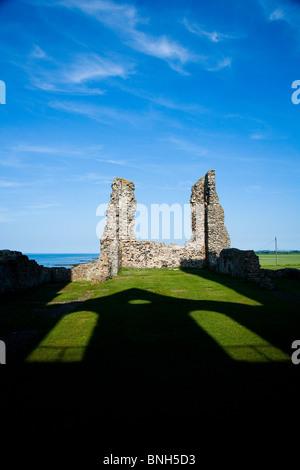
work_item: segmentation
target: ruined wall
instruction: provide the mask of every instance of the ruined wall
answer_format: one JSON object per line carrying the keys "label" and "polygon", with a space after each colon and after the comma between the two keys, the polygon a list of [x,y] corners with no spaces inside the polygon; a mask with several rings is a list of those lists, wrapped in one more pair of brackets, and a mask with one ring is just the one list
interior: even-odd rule
{"label": "ruined wall", "polygon": [[71,281],[90,281],[93,283],[99,283],[103,282],[111,277],[112,277],[111,272],[111,266],[107,256],[102,255],[97,259],[99,260],[84,264],[80,264],[75,267],[71,269]]}
{"label": "ruined wall", "polygon": [[215,173],[213,169],[194,184],[192,188],[190,201],[191,209],[191,226],[192,230],[191,239],[182,246],[173,243],[167,246],[164,242],[144,241],[137,240],[134,231],[136,204],[134,193],[134,183],[120,178],[115,178],[112,184],[112,191],[106,217],[106,225],[100,241],[100,257],[96,263],[78,266],[72,270],[72,280],[88,280],[94,282],[100,282],[116,275],[121,267],[148,268],[176,267],[181,266],[201,268],[208,264],[214,269],[221,249],[230,247],[230,240],[224,224],[224,212],[219,202],[215,187]]}
{"label": "ruined wall", "polygon": [[221,205],[220,205],[218,196],[216,192],[215,177],[215,170],[210,170],[205,176],[204,188],[205,206],[205,233],[206,253],[208,264],[211,268],[216,268],[218,258],[222,250],[226,248],[230,248],[230,238],[224,223],[224,211]]}
{"label": "ruined wall", "polygon": [[230,247],[230,240],[224,224],[224,212],[219,202],[215,187],[215,171],[211,170],[193,185],[190,198],[191,212],[191,226],[192,230],[191,239],[182,246],[173,243],[167,246],[164,242],[144,241],[137,240],[134,231],[135,215],[137,206],[134,194],[134,183],[120,178],[114,178],[112,185],[112,191],[106,214],[106,225],[100,241],[100,255],[97,261],[76,266],[70,270],[63,268],[45,268],[30,260],[19,252],[10,252],[3,250],[0,254],[0,293],[20,288],[32,287],[46,282],[65,281],[78,281],[83,280],[100,283],[116,275],[121,267],[150,268],[177,267],[177,266],[201,268],[207,265],[215,269],[221,249]]}
{"label": "ruined wall", "polygon": [[241,250],[234,248],[224,249],[223,248],[217,261],[216,268],[217,271],[223,273],[228,274],[235,278],[251,280],[257,282],[261,276],[259,259],[253,250]]}
{"label": "ruined wall", "polygon": [[291,268],[287,268],[275,270],[262,269],[260,266],[259,259],[253,250],[241,250],[233,248],[222,250],[216,264],[216,271],[227,274],[235,278],[248,280],[256,283],[259,287],[270,290],[276,290],[277,288],[276,280],[281,278],[296,280],[300,280],[300,270]]}
{"label": "ruined wall", "polygon": [[175,244],[166,245],[164,242],[142,241],[130,241],[122,244],[122,266],[125,267],[139,268],[144,267],[151,268],[155,267],[158,268],[182,266],[200,268],[204,267],[206,263],[205,252],[195,248],[189,248]]}
{"label": "ruined wall", "polygon": [[135,187],[133,182],[120,178],[114,178],[112,185],[112,191],[109,204],[108,205],[106,217],[106,225],[101,239],[101,248],[105,249],[102,244],[108,241],[118,241],[135,240],[136,238],[134,231],[134,221],[136,209],[136,202],[134,192]]}
{"label": "ruined wall", "polygon": [[18,290],[32,288],[46,283],[57,282],[69,282],[71,279],[71,270],[64,268],[50,268],[39,265],[36,261],[31,260],[20,252],[7,250],[0,250],[0,294],[7,294]]}
{"label": "ruined wall", "polygon": [[107,209],[106,224],[100,243],[101,247],[100,256],[105,256],[109,264],[109,277],[115,276],[118,272],[122,265],[122,256],[121,243],[136,240],[136,237],[134,231],[134,220],[136,209],[136,201],[134,195],[134,191],[135,187],[133,183],[120,178],[115,178],[112,184],[112,191],[110,201]]}
{"label": "ruined wall", "polygon": [[205,205],[205,193],[204,188],[205,178],[201,177],[192,187],[190,200],[191,216],[191,228],[192,232],[190,242],[191,243],[196,246],[202,251],[205,252]]}
{"label": "ruined wall", "polygon": [[127,201],[129,205],[134,204],[134,211],[129,206],[126,210],[130,216],[129,222],[131,231],[127,234],[127,239],[124,237],[120,244],[122,256],[121,263],[123,267],[127,267],[140,268],[144,267],[149,268],[155,267],[159,268],[166,267],[174,267],[182,265],[193,267],[202,267],[206,264],[205,243],[205,229],[204,225],[205,221],[204,188],[204,177],[193,186],[190,203],[191,203],[191,211],[192,233],[191,240],[182,246],[173,243],[167,246],[164,242],[144,241],[137,240],[133,232],[134,222],[133,216],[136,206],[136,202],[134,198],[134,186],[131,182],[127,189]]}

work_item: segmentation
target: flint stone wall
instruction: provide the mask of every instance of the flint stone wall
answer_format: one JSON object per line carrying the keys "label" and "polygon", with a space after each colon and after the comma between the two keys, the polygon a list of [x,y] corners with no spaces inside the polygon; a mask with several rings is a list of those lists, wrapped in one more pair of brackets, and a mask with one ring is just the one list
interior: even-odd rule
{"label": "flint stone wall", "polygon": [[41,266],[33,260],[29,260],[27,256],[18,251],[2,250],[0,252],[0,295],[5,294],[24,289],[35,287],[46,283],[65,282],[69,282],[71,278],[71,270],[66,268],[49,268]]}
{"label": "flint stone wall", "polygon": [[120,178],[115,178],[112,184],[112,191],[106,217],[106,225],[100,241],[100,256],[97,263],[78,266],[72,270],[72,280],[88,280],[94,282],[100,282],[116,275],[121,267],[148,268],[176,267],[180,266],[201,268],[207,265],[215,268],[221,249],[230,247],[230,239],[224,223],[224,212],[219,202],[215,187],[215,171],[211,170],[193,185],[190,198],[192,235],[190,240],[181,246],[174,243],[167,246],[164,242],[145,241],[137,240],[134,231],[134,219],[137,205],[134,194],[134,183]]}
{"label": "flint stone wall", "polygon": [[261,269],[261,275],[263,278],[282,279],[300,280],[300,270],[299,270],[295,268],[283,268],[281,269],[272,270],[266,269]]}
{"label": "flint stone wall", "polygon": [[103,251],[99,256],[98,260],[88,263],[79,265],[71,269],[71,280],[74,281],[89,281],[93,283],[100,283],[117,275],[121,266],[121,254],[120,245],[116,241],[112,241],[112,243],[102,243]]}
{"label": "flint stone wall", "polygon": [[216,265],[216,270],[219,272],[224,273],[236,278],[243,279],[252,280],[257,282],[261,276],[261,272],[259,260],[258,256],[254,252],[253,250],[241,250],[234,248],[230,248],[228,249],[223,249],[221,252]]}
{"label": "flint stone wall", "polygon": [[205,204],[205,238],[207,258],[208,265],[213,269],[215,269],[217,265],[219,256],[222,250],[230,247],[230,239],[226,228],[224,224],[224,211],[219,202],[219,198],[216,192],[215,177],[215,171],[211,169],[205,176],[204,186]]}
{"label": "flint stone wall", "polygon": [[216,271],[229,275],[235,278],[249,280],[254,282],[261,287],[270,290],[277,290],[276,280],[284,278],[294,280],[300,280],[300,270],[293,268],[285,268],[276,270],[262,269],[260,266],[259,259],[253,250],[245,250],[245,251],[233,248],[222,250],[216,264]]}
{"label": "flint stone wall", "polygon": [[199,249],[187,248],[186,245],[182,246],[175,244],[166,245],[164,242],[142,241],[129,241],[121,244],[122,258],[122,266],[125,267],[139,268],[143,267],[152,268],[162,268],[182,266],[188,267],[201,268],[206,265],[205,253]]}

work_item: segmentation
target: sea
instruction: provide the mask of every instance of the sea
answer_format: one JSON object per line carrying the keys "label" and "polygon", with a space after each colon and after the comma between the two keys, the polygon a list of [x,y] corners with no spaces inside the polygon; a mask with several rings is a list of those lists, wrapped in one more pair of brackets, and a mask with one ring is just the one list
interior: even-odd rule
{"label": "sea", "polygon": [[57,254],[51,253],[50,254],[44,253],[40,254],[32,253],[24,253],[30,260],[34,260],[40,265],[47,267],[60,267],[71,268],[79,264],[87,263],[98,259],[100,253],[77,253],[73,254],[69,253],[61,253]]}

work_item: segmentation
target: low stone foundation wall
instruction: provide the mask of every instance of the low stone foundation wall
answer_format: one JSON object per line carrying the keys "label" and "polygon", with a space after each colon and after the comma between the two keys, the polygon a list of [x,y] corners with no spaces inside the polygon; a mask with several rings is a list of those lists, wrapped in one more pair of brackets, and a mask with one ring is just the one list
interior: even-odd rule
{"label": "low stone foundation wall", "polygon": [[265,278],[278,279],[282,279],[282,278],[294,280],[300,280],[300,270],[293,268],[284,268],[282,269],[271,270],[267,269],[261,269],[261,277]]}
{"label": "low stone foundation wall", "polygon": [[236,278],[249,280],[254,282],[261,287],[271,290],[277,290],[276,279],[280,279],[284,278],[287,279],[300,280],[300,270],[292,268],[287,268],[275,270],[263,269],[260,268],[259,259],[257,255],[251,250],[247,250],[245,251],[233,248],[223,249],[218,260],[216,271],[226,274]]}
{"label": "low stone foundation wall", "polygon": [[54,282],[70,282],[71,278],[71,270],[64,268],[49,268],[41,266],[33,260],[29,260],[27,256],[18,251],[2,250],[0,252],[0,294],[7,294],[19,290],[26,289],[38,286],[42,284]]}
{"label": "low stone foundation wall", "polygon": [[99,283],[103,282],[112,277],[110,271],[110,266],[107,260],[103,257],[99,257],[97,261],[92,262],[78,265],[71,270],[71,281],[89,281],[93,283]]}
{"label": "low stone foundation wall", "polygon": [[216,271],[227,274],[231,275],[232,277],[256,281],[260,279],[261,275],[260,270],[260,265],[258,256],[255,254],[253,250],[241,250],[234,248],[228,248],[221,251],[216,268]]}

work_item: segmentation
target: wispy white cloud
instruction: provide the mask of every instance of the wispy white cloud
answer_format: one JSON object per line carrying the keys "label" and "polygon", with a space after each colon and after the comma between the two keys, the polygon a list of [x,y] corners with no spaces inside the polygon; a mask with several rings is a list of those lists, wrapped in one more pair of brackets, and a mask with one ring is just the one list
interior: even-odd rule
{"label": "wispy white cloud", "polygon": [[109,0],[61,0],[58,4],[70,8],[77,8],[86,13],[95,17],[95,18],[113,29],[129,31],[134,30],[139,22],[145,22],[139,17],[137,9],[133,5],[123,4],[118,4]]}
{"label": "wispy white cloud", "polygon": [[19,187],[25,184],[20,183],[15,181],[5,180],[1,179],[3,180],[0,180],[0,188],[10,188]]}
{"label": "wispy white cloud", "polygon": [[158,104],[159,105],[168,109],[176,110],[190,114],[197,114],[195,115],[203,114],[207,113],[207,109],[203,106],[197,104],[179,103],[173,100],[167,98],[161,97],[145,97],[154,103]]}
{"label": "wispy white cloud", "polygon": [[198,57],[187,48],[182,45],[177,41],[164,35],[154,36],[141,31],[138,27],[143,24],[148,23],[148,19],[145,19],[140,16],[137,9],[133,5],[125,4],[121,5],[111,1],[79,0],[61,0],[60,5],[70,8],[77,8],[85,13],[90,15],[120,35],[123,41],[132,48],[143,53],[166,61],[171,68],[183,74],[187,73],[182,67],[189,62],[198,62]]}
{"label": "wispy white cloud", "polygon": [[8,145],[3,147],[0,152],[0,166],[15,169],[23,169],[44,170],[58,173],[68,164],[68,160],[81,159],[85,160],[90,159],[95,159],[102,147],[101,145],[77,147],[78,145],[71,146],[69,142],[55,145],[40,144],[37,137],[36,143],[28,142],[21,142],[16,145]]}
{"label": "wispy white cloud", "polygon": [[221,59],[220,59],[211,64],[207,64],[206,67],[207,70],[212,72],[219,71],[227,67],[230,67],[232,62],[232,58],[230,57],[226,57]]}
{"label": "wispy white cloud", "polygon": [[61,153],[62,150],[60,148],[47,146],[34,145],[30,144],[22,143],[23,144],[13,145],[10,149],[11,151],[17,153],[41,153],[54,154]]}
{"label": "wispy white cloud", "polygon": [[248,192],[255,193],[260,193],[262,191],[262,187],[259,185],[252,185],[247,187],[244,189]]}
{"label": "wispy white cloud", "polygon": [[250,135],[250,139],[255,140],[267,140],[268,138],[268,136],[266,134],[257,132],[255,133],[254,133]]}
{"label": "wispy white cloud", "polygon": [[201,36],[205,37],[211,41],[212,42],[217,43],[223,41],[227,39],[232,39],[237,38],[237,36],[232,34],[228,34],[215,31],[209,32],[211,31],[207,31],[196,23],[192,23],[192,25],[185,17],[182,22],[188,31],[199,36]]}
{"label": "wispy white cloud", "polygon": [[6,208],[1,207],[0,210],[0,223],[8,223],[12,222],[13,219],[12,219],[10,214],[9,213],[8,209]]}
{"label": "wispy white cloud", "polygon": [[[135,6],[127,3],[120,4],[111,0],[61,0],[53,2],[52,6],[57,6],[78,10],[95,19],[116,33],[123,42],[136,51],[156,58],[165,61],[169,67],[181,74],[188,75],[187,66],[191,63],[200,63],[207,71],[218,71],[230,65],[232,60],[228,57],[222,58],[206,57],[205,55],[196,53],[173,38],[168,36],[164,32],[160,34],[153,34],[143,31],[143,26],[151,26],[150,19],[141,14]],[[74,86],[93,79],[102,79],[112,75],[124,78],[128,77],[128,69],[119,64],[111,64],[96,57],[85,60],[81,65],[74,63],[66,73],[58,73],[58,79],[55,75],[57,70],[49,76],[36,78],[34,85],[48,91],[55,91],[68,92],[70,88],[58,86],[62,83],[73,84],[72,91],[74,91]],[[182,22],[190,32],[208,38],[211,42],[216,43],[237,37],[236,35],[213,31],[208,31],[195,23],[191,23],[185,18]],[[93,94],[93,90],[88,87],[81,92]],[[102,90],[94,90],[94,94],[100,93]],[[47,1],[46,6],[52,5]],[[37,49],[35,54],[40,55]]]}
{"label": "wispy white cloud", "polygon": [[[207,38],[211,42],[215,44],[230,39],[236,39],[240,36],[234,34],[230,34],[214,31],[208,31],[201,26],[196,23],[191,23],[184,17],[183,23],[187,30],[193,34],[203,37]],[[201,62],[204,68],[208,71],[215,72],[231,66],[232,61],[232,57],[228,56],[220,56],[220,52],[217,48],[214,53],[207,56],[201,58]]]}
{"label": "wispy white cloud", "polygon": [[267,20],[272,21],[284,21],[290,25],[290,26],[299,30],[300,14],[300,4],[298,1],[288,0],[276,0],[278,1],[270,0],[260,0],[260,3],[262,6],[267,19]]}
{"label": "wispy white cloud", "polygon": [[173,144],[181,150],[182,150],[188,153],[192,154],[197,157],[207,155],[208,151],[206,148],[200,145],[194,144],[189,141],[172,136],[167,139],[170,143],[172,143]]}
{"label": "wispy white cloud", "polygon": [[283,188],[285,189],[270,189],[272,190],[266,189],[266,188],[259,185],[252,185],[244,188],[245,191],[250,193],[257,194],[267,195],[284,194],[289,194],[298,193],[300,192],[300,188],[295,188],[289,189]]}
{"label": "wispy white cloud", "polygon": [[110,125],[115,125],[118,123],[123,123],[138,128],[150,126],[155,122],[162,122],[167,123],[171,126],[178,127],[178,123],[174,119],[166,117],[163,113],[155,110],[131,111],[118,107],[112,107],[86,103],[82,101],[60,101],[56,100],[48,103],[49,106],[55,109],[69,113],[81,115],[102,123]]}
{"label": "wispy white cloud", "polygon": [[134,113],[124,110],[98,105],[88,104],[83,102],[65,101],[57,101],[53,102],[49,102],[49,106],[56,109],[74,114],[78,114],[100,122],[108,123],[112,123],[116,121],[125,121],[133,125],[140,125],[139,123],[142,117],[138,113]]}
{"label": "wispy white cloud", "polygon": [[51,62],[48,67],[40,66],[39,62],[34,64],[25,65],[31,78],[31,81],[34,86],[45,91],[54,92],[80,94],[97,95],[105,93],[103,89],[95,88],[90,84],[102,82],[110,77],[126,79],[130,74],[134,73],[134,68],[133,64],[124,63],[119,59],[112,60],[112,59],[100,56],[94,53],[88,54],[79,54],[71,58],[65,63]]}
{"label": "wispy white cloud", "polygon": [[[15,168],[35,168],[54,169],[57,167],[37,163],[36,159],[32,160],[27,158],[35,155],[39,157],[43,155],[50,155],[54,157],[62,158],[65,162],[69,157],[73,162],[74,158],[97,161],[103,163],[114,165],[133,167],[140,167],[131,159],[121,159],[110,156],[103,155],[103,146],[102,144],[79,147],[74,147],[64,144],[55,146],[24,143],[5,147],[0,153],[0,165]],[[14,156],[18,154],[18,158]]]}
{"label": "wispy white cloud", "polygon": [[[44,165],[38,164],[35,162],[30,163],[26,163],[26,158],[34,155],[38,156],[43,155],[49,155],[66,158],[69,157],[79,157],[86,156],[87,148],[81,149],[77,147],[76,148],[72,147],[68,144],[66,145],[64,144],[55,146],[49,145],[44,145],[22,142],[17,145],[13,145],[4,149],[8,157],[6,157],[2,162],[0,159],[0,164],[7,166],[25,167],[29,166],[44,167]],[[19,155],[23,160],[18,159],[20,158],[15,158],[15,155]]]}
{"label": "wispy white cloud", "polygon": [[3,157],[1,155],[0,160],[0,165],[2,166],[15,168],[19,168],[23,167],[24,164],[23,163],[20,159],[13,156],[4,152],[5,153],[6,153]]}
{"label": "wispy white cloud", "polygon": [[127,42],[135,49],[146,54],[166,61],[171,68],[183,74],[187,73],[182,67],[189,62],[197,62],[200,58],[176,41],[165,36],[155,37],[141,32],[135,31],[131,38]]}
{"label": "wispy white cloud", "polygon": [[116,77],[127,78],[132,71],[129,71],[129,67],[123,64],[114,62],[109,59],[101,57],[96,54],[89,54],[87,55],[81,55],[72,63],[61,71],[60,79],[65,83],[73,83],[77,84],[94,80],[101,80],[110,77]]}
{"label": "wispy white cloud", "polygon": [[285,16],[283,10],[280,8],[278,8],[271,12],[270,16],[269,14],[269,19],[272,21],[277,20],[281,20],[285,18]]}
{"label": "wispy white cloud", "polygon": [[45,210],[51,208],[60,206],[60,204],[56,203],[37,203],[35,204],[29,205],[28,208],[34,210]]}
{"label": "wispy white cloud", "polygon": [[89,182],[97,184],[111,184],[114,178],[114,176],[109,176],[98,173],[93,172],[89,172],[87,173],[82,175],[74,176],[74,181],[83,182]]}
{"label": "wispy white cloud", "polygon": [[38,45],[34,45],[34,46],[32,50],[29,55],[29,57],[37,59],[45,59],[47,56],[46,52],[39,47]]}
{"label": "wispy white cloud", "polygon": [[140,88],[136,89],[125,87],[123,85],[122,89],[131,94],[155,104],[163,108],[180,111],[186,113],[194,115],[204,114],[208,112],[208,110],[206,107],[199,104],[188,102],[180,102],[166,95],[159,95],[155,96],[148,91],[140,89]]}
{"label": "wispy white cloud", "polygon": [[141,166],[139,166],[126,160],[119,160],[108,158],[107,159],[103,158],[97,158],[96,161],[98,161],[102,163],[105,163],[120,166],[133,167],[137,168]]}

